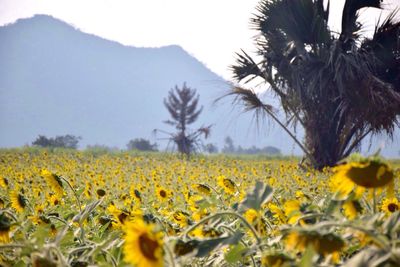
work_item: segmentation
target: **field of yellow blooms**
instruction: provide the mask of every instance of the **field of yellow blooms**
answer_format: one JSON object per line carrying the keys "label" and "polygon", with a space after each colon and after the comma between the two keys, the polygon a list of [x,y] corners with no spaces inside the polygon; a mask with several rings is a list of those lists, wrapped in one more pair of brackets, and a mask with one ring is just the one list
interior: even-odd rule
{"label": "field of yellow blooms", "polygon": [[398,162],[385,163],[378,157],[364,158],[356,155],[337,167],[319,172],[300,168],[295,159],[239,158],[220,156],[194,156],[188,161],[176,155],[157,153],[146,154],[122,152],[114,153],[98,153],[81,151],[29,149],[0,150],[0,266],[71,266],[75,267],[96,266],[400,266],[400,224],[398,182],[400,171]]}

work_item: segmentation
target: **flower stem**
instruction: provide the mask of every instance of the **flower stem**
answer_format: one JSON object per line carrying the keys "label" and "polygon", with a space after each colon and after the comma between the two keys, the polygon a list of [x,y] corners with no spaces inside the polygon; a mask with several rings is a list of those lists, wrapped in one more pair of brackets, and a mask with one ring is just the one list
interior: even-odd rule
{"label": "flower stem", "polygon": [[61,176],[58,176],[65,182],[66,182],[68,186],[69,186],[73,193],[77,201],[78,207],[79,207],[79,211],[82,212],[81,202],[80,201],[77,195],[76,191],[72,186],[67,179]]}
{"label": "flower stem", "polygon": [[377,189],[373,188],[373,212],[375,215],[376,211],[376,190]]}

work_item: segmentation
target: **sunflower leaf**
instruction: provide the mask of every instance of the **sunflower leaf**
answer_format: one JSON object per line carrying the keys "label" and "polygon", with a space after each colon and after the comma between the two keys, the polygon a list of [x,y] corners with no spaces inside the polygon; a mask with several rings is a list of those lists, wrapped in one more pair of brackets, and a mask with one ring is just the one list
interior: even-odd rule
{"label": "sunflower leaf", "polygon": [[240,203],[239,208],[239,212],[243,213],[244,212],[249,209],[260,210],[262,205],[264,203],[269,201],[272,197],[273,189],[269,186],[263,183],[264,182],[257,181],[256,184],[253,189],[248,192],[245,199]]}
{"label": "sunflower leaf", "polygon": [[400,229],[400,212],[398,211],[394,213],[393,213],[388,220],[384,223],[383,228],[387,235],[394,233]]}
{"label": "sunflower leaf", "polygon": [[224,255],[225,260],[229,263],[233,264],[238,262],[243,259],[244,256],[249,249],[244,246],[243,244],[239,243],[230,249],[229,252]]}
{"label": "sunflower leaf", "polygon": [[236,232],[235,234],[225,237],[222,237],[214,239],[203,240],[198,243],[197,248],[197,252],[196,257],[204,257],[208,255],[212,251],[219,246],[224,245],[236,245],[243,236],[244,234],[240,232]]}

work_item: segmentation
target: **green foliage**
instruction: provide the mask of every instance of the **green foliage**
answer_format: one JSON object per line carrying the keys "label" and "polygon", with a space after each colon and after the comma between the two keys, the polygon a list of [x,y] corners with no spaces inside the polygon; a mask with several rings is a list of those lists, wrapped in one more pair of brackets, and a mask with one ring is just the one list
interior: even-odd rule
{"label": "green foliage", "polygon": [[64,148],[77,149],[79,141],[83,138],[72,135],[68,135],[70,134],[62,136],[57,136],[54,138],[49,138],[43,135],[39,135],[36,140],[32,142],[32,145],[37,146],[51,148]]}
{"label": "green foliage", "polygon": [[129,141],[127,145],[127,149],[130,150],[149,151],[157,151],[157,143],[151,144],[150,141],[142,138],[136,138],[134,139]]}

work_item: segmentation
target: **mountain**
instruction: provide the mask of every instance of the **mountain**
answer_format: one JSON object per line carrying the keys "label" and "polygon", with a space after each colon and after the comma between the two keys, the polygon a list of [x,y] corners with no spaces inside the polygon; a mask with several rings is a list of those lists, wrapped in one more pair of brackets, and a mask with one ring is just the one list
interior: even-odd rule
{"label": "mountain", "polygon": [[[204,110],[193,128],[203,125],[214,124],[209,142],[216,143],[221,149],[224,138],[228,135],[232,137],[236,145],[247,147],[253,145],[261,147],[269,145],[276,146],[286,153],[300,153],[291,140],[277,126],[271,127],[268,123],[256,133],[251,115],[242,115],[237,118],[238,113],[226,99],[216,106],[212,105],[213,101],[228,91],[228,84],[219,76],[209,70],[206,66],[177,45],[154,48],[143,48],[127,46],[86,33],[58,19],[45,15],[37,15],[31,18],[19,20],[15,23],[0,27],[0,57],[2,66],[0,70],[0,147],[13,147],[31,143],[40,134],[48,136],[71,134],[82,136],[81,147],[91,144],[100,144],[124,148],[130,139],[141,137],[163,143],[157,139],[167,137],[159,133],[156,138],[152,134],[152,129],[175,130],[162,122],[170,118],[163,104],[163,99],[167,96],[169,89],[186,82],[188,86],[197,89]],[[389,153],[396,155],[397,151],[392,147],[393,151]]]}

